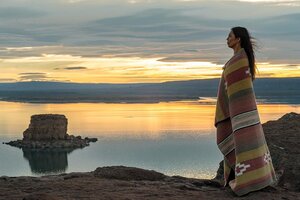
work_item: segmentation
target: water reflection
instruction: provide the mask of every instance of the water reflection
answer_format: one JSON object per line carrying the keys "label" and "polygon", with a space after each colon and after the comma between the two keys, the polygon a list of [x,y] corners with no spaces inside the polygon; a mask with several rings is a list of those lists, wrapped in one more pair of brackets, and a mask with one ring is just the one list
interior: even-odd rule
{"label": "water reflection", "polygon": [[[23,156],[18,149],[0,143],[0,175],[18,176],[52,174],[64,172],[74,172],[91,171],[100,166],[123,165],[132,166],[159,171],[169,175],[178,175],[199,178],[213,178],[205,176],[215,173],[218,163],[222,158],[216,146],[214,121],[215,105],[196,101],[168,102],[153,104],[129,104],[81,103],[59,104],[36,104],[5,102],[0,101],[0,139],[6,142],[22,138],[22,132],[27,128],[31,115],[36,114],[54,113],[67,115],[68,121],[68,134],[99,138],[99,142],[81,150],[70,153],[72,151],[37,151],[23,150]],[[289,112],[295,112],[300,113],[300,105],[266,104],[259,104],[258,107],[260,116],[263,123],[270,120],[275,120]]]}
{"label": "water reflection", "polygon": [[29,161],[29,165],[32,173],[37,174],[50,174],[61,173],[66,171],[68,167],[68,154],[72,152],[72,150],[61,149],[49,150],[26,149],[25,149],[22,149],[23,153],[23,157]]}
{"label": "water reflection", "polygon": [[[22,133],[28,127],[28,123],[31,115],[41,113],[45,114],[49,113],[64,114],[68,119],[68,133],[78,135],[92,137],[136,137],[145,136],[151,138],[158,138],[161,136],[156,134],[166,130],[179,131],[187,130],[196,131],[201,134],[215,133],[214,121],[215,105],[198,101],[163,102],[154,104],[146,104],[140,103],[134,104],[108,103],[79,103],[57,104],[32,104],[26,103],[4,102],[0,101],[0,136],[5,135],[11,136],[17,133]],[[258,107],[261,119],[263,123],[269,120],[274,120],[289,112],[300,112],[300,105],[268,104],[259,104]],[[207,98],[204,100],[209,102],[214,100]],[[154,134],[149,135],[150,132]]]}

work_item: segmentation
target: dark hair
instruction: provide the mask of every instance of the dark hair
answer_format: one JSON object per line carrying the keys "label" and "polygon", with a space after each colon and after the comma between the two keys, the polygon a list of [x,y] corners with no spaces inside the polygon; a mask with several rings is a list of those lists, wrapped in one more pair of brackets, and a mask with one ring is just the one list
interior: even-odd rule
{"label": "dark hair", "polygon": [[255,54],[253,48],[254,47],[256,46],[254,40],[253,36],[252,38],[251,36],[246,28],[242,27],[234,27],[231,29],[234,34],[236,38],[240,38],[241,43],[241,47],[244,48],[245,51],[247,55],[249,63],[250,72],[252,76],[252,80],[256,79],[255,78],[256,72],[255,58]]}

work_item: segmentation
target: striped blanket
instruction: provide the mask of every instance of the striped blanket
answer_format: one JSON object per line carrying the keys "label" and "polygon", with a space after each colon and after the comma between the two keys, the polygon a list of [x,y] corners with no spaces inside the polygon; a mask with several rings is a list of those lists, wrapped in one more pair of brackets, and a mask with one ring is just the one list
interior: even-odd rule
{"label": "striped blanket", "polygon": [[219,85],[215,119],[215,125],[217,129],[217,143],[220,150],[224,156],[224,176],[225,186],[229,185],[234,192],[240,196],[263,188],[274,183],[276,179],[271,158],[265,139],[257,108],[255,96],[253,89],[251,74],[249,68],[247,55],[244,49],[241,49],[229,60],[223,68],[224,70]]}

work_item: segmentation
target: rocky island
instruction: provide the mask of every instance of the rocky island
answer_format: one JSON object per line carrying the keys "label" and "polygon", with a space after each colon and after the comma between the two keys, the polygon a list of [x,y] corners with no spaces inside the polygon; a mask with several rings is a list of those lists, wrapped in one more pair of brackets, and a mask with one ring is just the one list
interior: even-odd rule
{"label": "rocky island", "polygon": [[98,138],[91,138],[71,135],[67,134],[67,128],[68,122],[67,118],[63,115],[53,114],[40,114],[31,116],[29,127],[23,132],[23,139],[21,140],[11,141],[4,144],[6,144],[24,149],[53,149],[58,148],[71,149],[82,148],[88,146],[90,142],[96,142]]}
{"label": "rocky island", "polygon": [[254,200],[258,199],[271,200],[300,200],[300,156],[299,151],[300,137],[300,114],[293,113],[289,113],[277,120],[266,122],[263,126],[277,175],[279,179],[278,184],[273,187],[269,187],[259,191],[250,193],[242,197],[236,197],[229,189],[222,186],[222,172],[219,168],[217,177],[211,180],[188,178],[177,176],[167,176],[161,173],[155,171],[123,166],[99,167],[95,171],[82,173],[74,173],[37,177],[8,177],[4,176],[0,177],[0,199],[47,200],[61,200],[90,199],[94,200],[103,199],[131,199],[135,200],[144,199],[170,199],[174,200],[189,199],[221,200],[240,199]]}

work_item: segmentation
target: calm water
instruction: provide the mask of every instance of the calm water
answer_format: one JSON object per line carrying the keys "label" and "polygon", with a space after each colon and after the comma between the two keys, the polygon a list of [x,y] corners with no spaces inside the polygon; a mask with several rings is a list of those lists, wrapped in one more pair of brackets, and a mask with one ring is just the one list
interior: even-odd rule
{"label": "calm water", "polygon": [[[152,104],[116,104],[94,103],[60,104],[32,104],[22,103],[0,102],[0,175],[14,176],[29,175],[37,176],[47,174],[54,174],[63,172],[90,171],[102,166],[123,165],[155,170],[170,175],[177,175],[200,178],[214,178],[219,162],[222,158],[215,143],[215,129],[213,125],[214,119],[215,106],[203,104],[196,102],[176,102]],[[96,137],[100,140],[83,149],[78,149],[71,152],[63,151],[27,151],[1,144],[14,139],[21,139],[23,131],[28,127],[31,115],[49,113],[64,114],[68,119],[68,134]],[[276,119],[288,112],[300,112],[300,105],[274,105],[260,104],[259,109],[262,122]]]}

